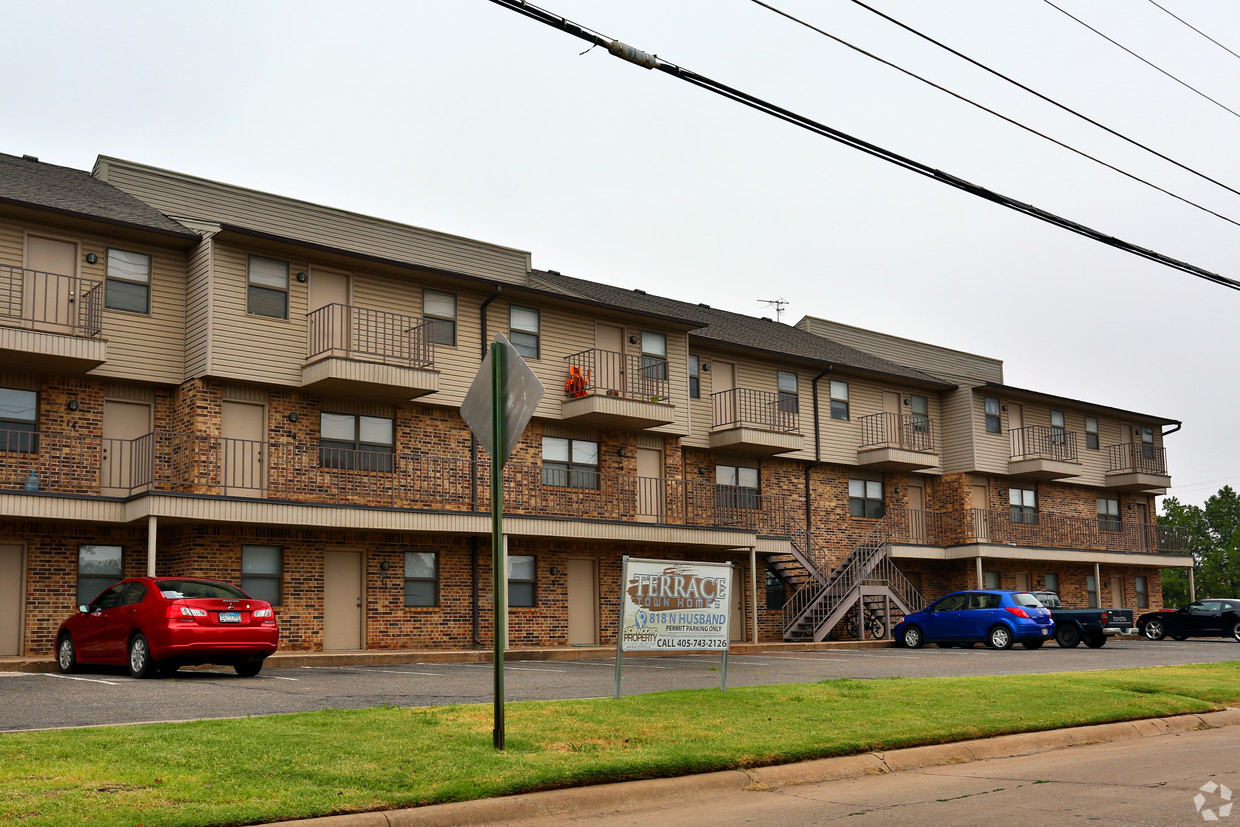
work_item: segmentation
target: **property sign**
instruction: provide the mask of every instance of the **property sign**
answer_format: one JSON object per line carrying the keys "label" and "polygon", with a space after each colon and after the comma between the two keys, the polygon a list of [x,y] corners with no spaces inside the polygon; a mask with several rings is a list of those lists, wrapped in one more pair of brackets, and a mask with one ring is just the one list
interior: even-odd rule
{"label": "property sign", "polygon": [[626,558],[623,569],[619,651],[670,651],[674,650],[727,651],[730,639],[730,607],[732,600],[732,567],[730,563],[710,563]]}

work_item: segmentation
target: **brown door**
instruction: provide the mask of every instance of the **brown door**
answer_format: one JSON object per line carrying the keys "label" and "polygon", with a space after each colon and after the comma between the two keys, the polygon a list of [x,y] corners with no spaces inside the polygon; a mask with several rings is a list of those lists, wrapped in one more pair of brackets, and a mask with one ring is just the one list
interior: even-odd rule
{"label": "brown door", "polygon": [[985,541],[989,539],[989,524],[991,516],[989,508],[988,487],[984,484],[973,484],[972,489],[972,507],[973,511],[972,530],[971,534],[974,539]]}
{"label": "brown door", "polygon": [[323,646],[325,650],[354,650],[363,648],[363,617],[362,554],[358,552],[334,552],[324,552],[324,574],[323,587],[324,617]]}
{"label": "brown door", "polygon": [[595,362],[593,366],[594,375],[587,378],[587,382],[593,382],[597,392],[604,393],[611,391],[623,394],[626,388],[625,376],[624,341],[624,331],[621,327],[599,323],[596,327],[596,343]]}
{"label": "brown door", "polygon": [[568,639],[569,645],[598,645],[598,594],[596,561],[592,559],[568,558],[567,563],[567,585]]}
{"label": "brown door", "polygon": [[1152,549],[1151,535],[1154,530],[1147,522],[1148,516],[1147,505],[1143,503],[1137,503],[1135,506],[1135,517],[1137,522],[1138,542],[1139,549],[1143,551],[1148,551]]}
{"label": "brown door", "polygon": [[1008,413],[1009,429],[1011,437],[1011,452],[1013,456],[1022,456],[1032,452],[1032,448],[1029,444],[1023,428],[1023,410],[1022,405],[1013,403],[1006,403]]}
{"label": "brown door", "polygon": [[14,544],[0,544],[0,656],[17,656],[22,654],[21,639],[22,622],[24,610],[24,580],[22,576],[22,546]]}
{"label": "brown door", "polygon": [[714,424],[718,426],[739,424],[740,417],[735,392],[735,366],[730,362],[714,361],[711,365],[712,381],[712,399],[714,403]]}
{"label": "brown door", "polygon": [[1111,589],[1111,608],[1124,608],[1124,580],[1122,575],[1114,575],[1110,577]]}
{"label": "brown door", "polygon": [[[351,321],[349,305],[350,299],[349,278],[348,274],[315,268],[310,275],[308,300],[310,355],[333,351],[344,357],[351,349]],[[329,306],[333,306],[319,314],[314,312]]]}
{"label": "brown door", "polygon": [[915,543],[925,543],[927,539],[925,501],[924,488],[920,480],[908,482],[908,515],[910,540]]}
{"label": "brown door", "polygon": [[138,489],[140,481],[144,487],[149,481],[145,472],[149,469],[153,446],[150,440],[139,439],[151,433],[151,406],[141,403],[105,400],[102,430],[103,434],[101,481],[101,491],[104,496],[126,496]]}
{"label": "brown door", "polygon": [[1030,588],[1030,575],[1025,572],[1017,572],[1015,575],[1015,589],[1019,591],[1028,591]]}
{"label": "brown door", "polygon": [[732,570],[732,593],[730,625],[730,642],[742,642],[746,639],[745,618],[745,589],[742,580],[742,569],[734,566]]}
{"label": "brown door", "polygon": [[657,449],[638,447],[636,456],[637,472],[637,507],[636,520],[643,522],[661,522],[665,512],[665,485],[663,479],[663,452]]}
{"label": "brown door", "polygon": [[890,445],[903,445],[901,438],[903,431],[901,424],[901,396],[899,392],[883,390],[884,429],[884,441]]}
{"label": "brown door", "polygon": [[265,470],[265,410],[263,405],[225,400],[222,404],[222,438],[219,448],[220,476],[225,496],[260,496],[266,487]]}
{"label": "brown door", "polygon": [[29,321],[33,329],[69,333],[74,332],[78,318],[77,274],[78,248],[76,243],[57,240],[32,235],[26,238],[26,269],[22,296],[23,318]]}

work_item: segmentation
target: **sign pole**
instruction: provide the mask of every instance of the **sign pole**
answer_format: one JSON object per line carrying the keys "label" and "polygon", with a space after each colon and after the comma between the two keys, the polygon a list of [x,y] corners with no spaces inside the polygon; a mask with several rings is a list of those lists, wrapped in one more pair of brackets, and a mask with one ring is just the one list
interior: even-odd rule
{"label": "sign pole", "polygon": [[494,618],[494,710],[493,743],[497,750],[505,749],[504,698],[504,655],[506,632],[506,577],[502,525],[502,469],[507,453],[504,447],[505,429],[504,413],[506,358],[505,350],[497,343],[492,343],[491,350],[492,423],[492,443],[495,449],[492,453],[491,474],[492,548]]}

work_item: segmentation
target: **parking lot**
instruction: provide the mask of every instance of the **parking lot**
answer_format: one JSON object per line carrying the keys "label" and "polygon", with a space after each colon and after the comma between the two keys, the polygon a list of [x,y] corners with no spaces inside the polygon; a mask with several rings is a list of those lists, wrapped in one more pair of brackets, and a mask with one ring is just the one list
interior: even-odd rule
{"label": "parking lot", "polygon": [[[366,666],[267,667],[255,678],[240,678],[229,668],[184,669],[171,679],[135,680],[119,669],[70,674],[0,673],[0,731],[231,717],[386,705],[414,707],[492,702],[493,673],[490,663],[420,663],[412,652],[407,663]],[[917,650],[895,648],[781,652],[730,656],[728,663],[728,687],[854,678],[994,675],[1106,669],[1228,661],[1240,658],[1240,644],[1225,638],[1183,641],[1112,640],[1103,649],[1062,649],[1052,644],[1038,650],[940,649],[933,646]],[[614,693],[615,665],[613,658],[596,657],[576,660],[509,661],[504,672],[506,700],[609,697]],[[686,654],[660,657],[626,657],[623,662],[622,693],[628,695],[683,688],[719,688],[721,680],[721,656]]]}

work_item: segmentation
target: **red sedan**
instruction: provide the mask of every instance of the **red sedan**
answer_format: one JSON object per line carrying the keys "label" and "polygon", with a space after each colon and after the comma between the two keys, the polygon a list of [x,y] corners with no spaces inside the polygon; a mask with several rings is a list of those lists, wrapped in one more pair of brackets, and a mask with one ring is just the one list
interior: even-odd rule
{"label": "red sedan", "polygon": [[180,666],[209,663],[231,665],[241,677],[257,676],[265,659],[277,649],[279,632],[272,604],[252,598],[230,583],[214,580],[166,577],[135,577],[117,582],[59,626],[56,649],[59,670],[68,674],[81,665],[126,665],[134,678],[174,674]]}

